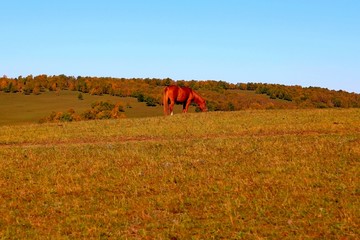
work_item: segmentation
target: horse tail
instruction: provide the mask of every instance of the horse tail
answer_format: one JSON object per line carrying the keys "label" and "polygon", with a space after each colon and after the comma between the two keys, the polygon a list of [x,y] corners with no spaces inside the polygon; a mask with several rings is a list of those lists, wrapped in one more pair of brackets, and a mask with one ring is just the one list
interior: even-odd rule
{"label": "horse tail", "polygon": [[168,115],[168,110],[169,112],[168,107],[168,97],[169,99],[168,92],[168,87],[167,87],[164,89],[163,98],[164,114],[167,115]]}

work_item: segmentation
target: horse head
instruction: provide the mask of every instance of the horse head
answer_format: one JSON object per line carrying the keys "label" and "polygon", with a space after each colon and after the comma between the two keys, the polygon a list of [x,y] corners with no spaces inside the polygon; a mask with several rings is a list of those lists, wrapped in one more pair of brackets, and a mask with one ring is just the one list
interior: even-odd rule
{"label": "horse head", "polygon": [[195,101],[198,105],[201,111],[203,112],[207,112],[208,110],[207,108],[205,99],[204,99],[197,94],[196,93]]}

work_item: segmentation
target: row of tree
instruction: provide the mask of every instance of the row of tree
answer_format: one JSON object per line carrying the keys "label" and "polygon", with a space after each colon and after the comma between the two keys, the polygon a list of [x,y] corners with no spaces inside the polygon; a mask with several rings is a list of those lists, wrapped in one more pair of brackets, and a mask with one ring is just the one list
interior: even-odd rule
{"label": "row of tree", "polygon": [[150,106],[161,104],[162,100],[162,94],[164,86],[175,84],[181,86],[188,86],[199,92],[208,102],[208,108],[215,111],[219,110],[226,111],[237,110],[251,108],[261,109],[274,108],[330,108],[334,107],[349,108],[356,108],[360,107],[360,94],[329,90],[325,88],[312,87],[290,86],[275,84],[253,83],[241,83],[235,84],[222,81],[215,81],[211,80],[203,81],[187,81],[181,80],[175,81],[169,78],[164,79],[150,78],[135,78],[127,79],[123,78],[101,77],[78,77],[62,75],[48,76],[44,75],[10,78],[3,76],[0,80],[0,90],[7,93],[40,94],[46,91],[57,91],[66,90],[77,91],[94,95],[99,95],[108,94],[121,97],[134,97]]}

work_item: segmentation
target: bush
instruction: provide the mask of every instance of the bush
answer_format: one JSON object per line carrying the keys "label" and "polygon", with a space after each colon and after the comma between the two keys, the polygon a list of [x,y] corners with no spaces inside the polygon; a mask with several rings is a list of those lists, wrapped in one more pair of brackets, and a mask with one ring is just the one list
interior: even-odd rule
{"label": "bush", "polygon": [[98,113],[97,112],[96,119],[111,119],[112,115],[110,111],[102,111]]}
{"label": "bush", "polygon": [[156,101],[157,100],[151,97],[147,97],[145,101],[147,106],[149,106],[153,107],[157,105]]}
{"label": "bush", "polygon": [[[220,111],[221,109],[220,105],[217,103],[213,101],[207,101],[206,103],[208,111]],[[196,112],[200,112],[202,110],[197,106],[195,110]]]}
{"label": "bush", "polygon": [[283,99],[287,101],[292,101],[292,96],[288,93],[285,94]]}
{"label": "bush", "polygon": [[342,104],[340,99],[336,98],[332,100],[334,107],[342,107]]}
{"label": "bush", "polygon": [[67,112],[62,114],[59,116],[59,121],[62,122],[69,122],[73,121],[73,118],[71,113]]}
{"label": "bush", "polygon": [[231,102],[229,102],[228,105],[228,111],[235,111],[235,105]]}
{"label": "bush", "polygon": [[143,94],[141,93],[139,93],[137,97],[138,102],[144,102],[145,100],[145,98]]}
{"label": "bush", "polygon": [[109,111],[113,109],[115,106],[115,105],[107,101],[106,102],[100,101],[101,102],[96,102],[91,105],[92,109],[93,109],[97,112],[105,111]]}
{"label": "bush", "polygon": [[95,120],[96,118],[96,114],[91,110],[87,110],[81,114],[81,118],[84,120]]}
{"label": "bush", "polygon": [[47,117],[43,118],[39,121],[40,123],[49,122],[67,122],[84,120],[107,119],[112,119],[125,118],[124,109],[121,102],[116,103],[118,104],[113,104],[109,102],[105,102],[99,101],[101,102],[96,102],[91,105],[91,109],[87,110],[80,115],[76,114],[74,110],[70,108],[66,113],[58,112],[53,112]]}

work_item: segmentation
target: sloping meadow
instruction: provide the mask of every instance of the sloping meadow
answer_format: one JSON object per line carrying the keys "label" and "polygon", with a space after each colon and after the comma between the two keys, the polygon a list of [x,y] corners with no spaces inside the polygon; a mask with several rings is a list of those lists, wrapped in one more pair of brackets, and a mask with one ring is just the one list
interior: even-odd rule
{"label": "sloping meadow", "polygon": [[0,127],[0,238],[8,239],[50,238],[161,239],[262,239],[302,239],[306,238],[329,239],[355,239],[359,236],[360,202],[359,170],[360,154],[360,111],[355,109],[345,110],[275,110],[179,114],[169,117],[78,122],[72,123],[10,126]]}

